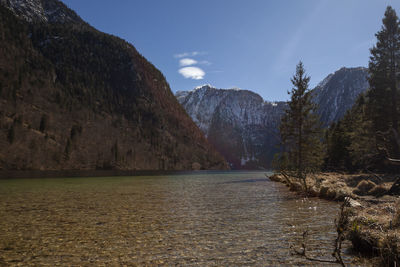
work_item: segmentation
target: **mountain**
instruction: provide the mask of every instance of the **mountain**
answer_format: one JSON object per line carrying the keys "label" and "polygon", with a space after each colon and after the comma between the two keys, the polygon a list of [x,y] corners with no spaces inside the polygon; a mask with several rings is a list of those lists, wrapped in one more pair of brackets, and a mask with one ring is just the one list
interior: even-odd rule
{"label": "mountain", "polygon": [[233,89],[217,89],[209,85],[205,85],[197,88],[191,91],[177,92],[177,99],[181,103],[193,120],[206,135],[210,143],[221,153],[234,169],[247,168],[252,169],[262,167],[269,168],[268,162],[270,162],[274,154],[277,150],[276,145],[279,141],[278,128],[281,114],[286,106],[286,102],[265,102],[262,97],[255,93],[247,90]]}
{"label": "mountain", "polygon": [[368,76],[368,70],[362,67],[354,68],[344,68],[344,67],[334,73],[329,75],[313,89],[314,93],[314,101],[318,104],[319,108],[318,112],[324,125],[327,126],[332,122],[336,122],[344,116],[347,110],[351,108],[360,94],[366,91],[369,85],[367,80]]}
{"label": "mountain", "polygon": [[0,169],[67,170],[118,169],[123,170],[146,169],[225,169],[228,165],[209,143],[176,99],[162,73],[137,52],[132,45],[119,38],[98,31],[85,22],[73,11],[57,0],[0,0]]}
{"label": "mountain", "polygon": [[72,10],[66,7],[66,5],[59,1],[51,0],[0,0],[1,5],[6,7],[11,10],[14,14],[28,22],[43,23],[57,23],[83,25],[90,26],[85,22]]}
{"label": "mountain", "polygon": [[[261,96],[248,90],[232,89],[217,89],[209,85],[203,85],[191,91],[180,91],[176,93],[176,97],[193,120],[206,135],[210,143],[221,153],[234,169],[250,169],[269,168],[274,155],[279,149],[279,129],[280,119],[287,106],[286,102],[274,102],[264,101]],[[314,90],[314,100],[319,107],[318,112],[324,125],[328,125],[332,122],[339,120],[352,105],[360,93],[368,89],[367,77],[368,73],[366,68],[343,68],[325,78]]]}

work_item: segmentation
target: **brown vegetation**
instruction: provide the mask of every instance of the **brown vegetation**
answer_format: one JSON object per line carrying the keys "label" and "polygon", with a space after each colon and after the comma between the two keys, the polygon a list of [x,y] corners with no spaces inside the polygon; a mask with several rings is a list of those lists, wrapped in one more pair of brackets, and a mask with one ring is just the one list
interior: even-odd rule
{"label": "brown vegetation", "polygon": [[136,170],[145,169],[162,170],[191,169],[194,162],[197,169],[223,169],[228,167],[225,161],[207,142],[204,136],[176,100],[161,72],[139,54],[133,46],[118,38],[100,32],[87,25],[72,27],[68,25],[28,24],[0,5],[0,170],[64,170],[69,169],[82,170],[103,169]]}
{"label": "brown vegetation", "polygon": [[[393,266],[394,263],[399,264],[400,242],[400,201],[397,196],[388,195],[392,186],[396,180],[396,175],[384,175],[380,177],[370,174],[359,174],[321,173],[311,177],[307,180],[310,190],[308,195],[319,197],[331,200],[341,201],[348,197],[349,203],[351,210],[349,214],[349,225],[346,236],[352,243],[355,250],[368,256],[375,256],[374,261],[385,266]],[[270,177],[272,180],[284,183],[292,190],[304,194],[303,189],[300,185],[296,185],[297,181],[290,182],[282,175],[274,175]]]}

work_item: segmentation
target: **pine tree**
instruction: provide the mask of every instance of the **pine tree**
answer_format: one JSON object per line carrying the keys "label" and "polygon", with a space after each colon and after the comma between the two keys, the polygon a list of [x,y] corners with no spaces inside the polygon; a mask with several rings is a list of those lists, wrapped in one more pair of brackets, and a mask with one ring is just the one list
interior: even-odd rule
{"label": "pine tree", "polygon": [[321,124],[316,113],[316,106],[312,101],[312,93],[309,89],[309,85],[310,77],[306,75],[303,63],[300,61],[296,68],[296,72],[291,80],[293,87],[289,93],[292,97],[288,103],[288,108],[282,118],[280,128],[281,139],[287,155],[283,157],[288,159],[289,165],[285,167],[294,174],[291,175],[301,180],[306,191],[308,190],[306,180],[308,174],[316,170],[321,166],[323,157],[323,149],[321,140],[322,134]]}
{"label": "pine tree", "polygon": [[327,167],[340,168],[344,167],[348,170],[352,171],[359,170],[382,170],[387,171],[388,167],[385,160],[388,156],[398,158],[400,155],[400,146],[397,145],[396,133],[398,132],[399,106],[398,97],[400,70],[400,23],[395,11],[388,5],[384,16],[382,29],[376,35],[377,39],[377,43],[371,50],[371,55],[369,65],[369,71],[370,75],[369,80],[370,88],[366,95],[362,94],[353,107],[338,124],[331,126],[328,132],[327,143],[328,141],[328,153],[326,161]]}
{"label": "pine tree", "polygon": [[325,164],[325,168],[329,170],[347,170],[352,167],[348,164],[352,162],[349,160],[350,156],[350,153],[348,148],[350,144],[350,138],[348,133],[347,124],[345,119],[344,119],[336,123],[333,123],[329,128],[326,133],[327,156]]}
{"label": "pine tree", "polygon": [[370,79],[369,77],[370,90],[368,94],[369,101],[368,106],[370,111],[369,115],[374,127],[376,131],[386,131],[392,127],[398,131],[398,108],[397,101],[398,81],[400,77],[400,23],[395,11],[392,7],[388,6],[384,15],[382,29],[376,35],[377,39],[377,43],[371,50],[371,55],[369,65]]}

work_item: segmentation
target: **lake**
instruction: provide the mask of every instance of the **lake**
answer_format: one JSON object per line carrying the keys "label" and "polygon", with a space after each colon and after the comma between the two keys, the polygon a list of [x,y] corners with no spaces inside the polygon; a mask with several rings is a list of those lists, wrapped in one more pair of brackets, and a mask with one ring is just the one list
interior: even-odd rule
{"label": "lake", "polygon": [[[263,172],[199,172],[171,174],[160,176],[71,178],[11,179],[0,180],[0,265],[49,265],[120,266],[140,265],[230,266],[251,265],[260,266],[317,265],[290,253],[289,245],[297,245],[306,229],[309,233],[309,249],[312,256],[329,258],[333,250],[332,244],[335,237],[334,220],[339,210],[339,204],[318,199],[304,199],[289,191],[284,185],[270,181]],[[355,258],[345,253],[346,262],[351,262]]]}

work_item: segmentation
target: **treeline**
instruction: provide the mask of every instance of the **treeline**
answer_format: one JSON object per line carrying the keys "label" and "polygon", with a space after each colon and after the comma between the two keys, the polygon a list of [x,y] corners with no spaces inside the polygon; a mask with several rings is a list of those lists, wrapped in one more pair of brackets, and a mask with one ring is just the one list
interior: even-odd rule
{"label": "treeline", "polygon": [[355,104],[339,122],[333,123],[328,129],[323,130],[320,122],[316,116],[316,108],[312,101],[312,94],[308,87],[309,79],[301,62],[297,65],[296,72],[292,79],[293,89],[289,92],[291,96],[286,113],[283,117],[280,129],[283,152],[276,156],[274,162],[275,168],[288,175],[299,179],[304,182],[308,174],[319,170],[356,172],[361,171],[389,172],[398,171],[399,167],[395,164],[400,157],[399,119],[400,101],[399,87],[400,83],[400,21],[394,9],[390,6],[386,9],[381,30],[376,34],[377,42],[370,50],[371,54],[369,64],[369,91],[359,96]]}

